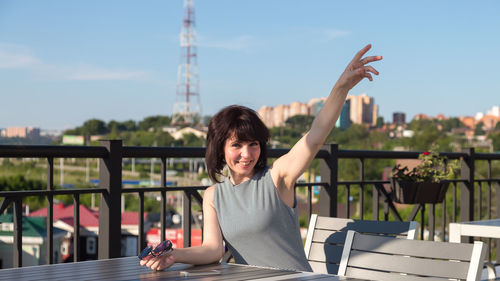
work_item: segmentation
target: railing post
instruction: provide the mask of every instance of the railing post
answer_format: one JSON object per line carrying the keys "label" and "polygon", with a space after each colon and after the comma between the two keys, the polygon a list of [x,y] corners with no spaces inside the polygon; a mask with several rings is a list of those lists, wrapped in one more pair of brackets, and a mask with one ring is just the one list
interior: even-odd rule
{"label": "railing post", "polygon": [[22,198],[14,198],[13,203],[13,223],[14,227],[13,248],[13,267],[17,268],[18,267],[22,267],[22,252],[23,254],[22,247]]}
{"label": "railing post", "polygon": [[[496,203],[496,218],[500,218],[500,206],[498,205],[500,201],[500,191],[498,188],[496,191]],[[496,249],[496,256],[497,264],[500,259],[500,239],[496,239],[495,241]],[[498,186],[498,182],[496,185]]]}
{"label": "railing post", "polygon": [[81,244],[80,241],[80,195],[78,194],[74,194],[74,201],[73,205],[74,209],[74,221],[73,228],[74,226],[73,247],[73,261],[76,262],[80,261],[80,253],[81,255],[80,246]]}
{"label": "railing post", "polygon": [[191,245],[191,217],[192,213],[191,210],[191,198],[190,194],[186,191],[183,192],[182,201],[182,211],[183,213],[182,218],[183,240],[183,246],[184,248],[192,246]]}
{"label": "railing post", "polygon": [[325,160],[321,162],[321,181],[329,184],[328,188],[322,188],[320,192],[320,216],[337,217],[338,215],[337,205],[338,199],[338,144],[327,144],[323,145],[322,149],[327,151],[329,154],[328,158],[322,159]]}
{"label": "railing post", "polygon": [[[460,183],[461,188],[460,197],[460,221],[472,221],[474,218],[474,173],[475,169],[474,162],[474,148],[467,148],[462,151],[469,156],[461,160],[461,179],[466,181]],[[461,242],[466,242],[471,238],[463,237]]]}
{"label": "railing post", "polygon": [[[47,242],[46,255],[46,264],[54,264],[53,247],[53,195],[47,195],[47,203],[46,232],[46,238]],[[54,190],[53,177],[54,172],[53,167],[53,157],[49,157],[47,160],[47,190],[50,191]]]}
{"label": "railing post", "polygon": [[99,217],[98,258],[103,259],[121,257],[121,199],[122,167],[122,140],[103,140],[99,143],[107,149],[109,154],[107,158],[100,159],[99,168],[99,187],[107,189],[107,192],[103,193],[100,198]]}

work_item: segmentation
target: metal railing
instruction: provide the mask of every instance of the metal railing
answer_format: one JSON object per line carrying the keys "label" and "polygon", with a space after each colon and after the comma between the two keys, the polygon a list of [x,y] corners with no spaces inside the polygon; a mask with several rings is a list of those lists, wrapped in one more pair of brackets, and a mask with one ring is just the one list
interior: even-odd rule
{"label": "metal railing", "polygon": [[[166,187],[167,158],[204,158],[205,148],[171,147],[123,147],[121,140],[101,141],[101,146],[76,147],[72,146],[0,146],[0,158],[47,158],[47,189],[31,191],[1,191],[0,196],[4,198],[0,207],[0,213],[13,204],[14,242],[13,260],[15,268],[22,266],[22,199],[28,196],[44,196],[47,201],[47,244],[46,259],[48,263],[53,263],[53,200],[55,195],[73,195],[74,215],[73,256],[75,261],[79,261],[80,251],[79,233],[80,225],[80,195],[91,193],[100,194],[98,259],[119,257],[121,252],[121,241],[115,237],[121,237],[121,195],[127,193],[138,193],[139,221],[138,252],[145,246],[144,219],[144,194],[150,192],[159,192],[161,196],[160,237],[165,240],[165,217],[167,192],[183,191],[183,203],[182,226],[184,233],[183,247],[191,246],[191,207],[193,198],[201,205],[202,198],[199,192],[208,186],[186,186]],[[308,191],[307,213],[309,218],[312,212],[312,186],[321,186],[319,215],[337,217],[339,206],[345,206],[345,217],[353,217],[351,204],[359,204],[359,218],[366,219],[366,214],[371,210],[373,220],[380,220],[381,213],[384,220],[403,220],[384,185],[389,184],[387,180],[365,180],[365,165],[367,159],[417,159],[420,152],[339,150],[338,145],[330,144],[323,147],[315,157],[321,160],[321,182],[307,183],[298,183],[297,186],[306,186]],[[474,149],[467,149],[460,153],[440,153],[450,159],[459,159],[461,163],[461,178],[452,182],[452,212],[447,214],[446,199],[442,204],[441,231],[442,239],[446,241],[446,230],[447,222],[456,222],[458,210],[461,222],[483,218],[487,210],[486,218],[500,217],[499,205],[492,205],[492,193],[496,193],[496,202],[500,202],[500,193],[496,192],[500,179],[492,177],[492,161],[500,159],[500,153],[475,153]],[[53,183],[54,173],[54,158],[99,158],[99,184],[98,188],[56,190]],[[161,162],[161,183],[159,187],[122,188],[122,158],[159,158]],[[359,180],[347,181],[339,181],[339,162],[343,159],[359,159]],[[433,239],[435,233],[436,211],[435,204],[428,204],[428,221],[429,239]],[[475,179],[475,161],[488,161],[488,174],[486,178]],[[416,205],[406,220],[414,220],[419,210],[422,227],[421,239],[423,237],[425,205]],[[276,158],[287,153],[289,149],[269,149],[268,154],[269,158]],[[359,187],[359,202],[351,202],[350,194],[353,187]],[[345,204],[339,201],[339,188],[345,188]],[[486,198],[483,198],[482,187],[483,183],[487,185]],[[367,197],[372,199],[372,206],[366,206]],[[456,196],[459,187],[460,199]],[[497,246],[497,258],[500,251]],[[496,208],[496,214],[491,213]]]}

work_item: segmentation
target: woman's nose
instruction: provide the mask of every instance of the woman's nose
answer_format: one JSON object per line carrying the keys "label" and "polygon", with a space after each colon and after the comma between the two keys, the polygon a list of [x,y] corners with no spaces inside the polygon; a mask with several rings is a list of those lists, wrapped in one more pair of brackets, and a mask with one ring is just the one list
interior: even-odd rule
{"label": "woman's nose", "polygon": [[250,146],[246,145],[242,147],[241,152],[241,156],[245,157],[249,155],[249,147]]}

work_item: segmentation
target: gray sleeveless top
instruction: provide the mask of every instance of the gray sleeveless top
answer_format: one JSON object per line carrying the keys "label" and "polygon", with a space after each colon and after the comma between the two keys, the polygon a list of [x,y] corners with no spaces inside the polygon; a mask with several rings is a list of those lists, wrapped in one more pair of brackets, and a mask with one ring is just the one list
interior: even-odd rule
{"label": "gray sleeveless top", "polygon": [[249,180],[233,187],[228,177],[224,182],[216,184],[214,195],[214,204],[222,233],[227,245],[231,250],[236,263],[303,271],[312,271],[304,252],[298,220],[297,207],[291,208],[282,201],[273,182],[268,167],[262,171],[258,172]]}

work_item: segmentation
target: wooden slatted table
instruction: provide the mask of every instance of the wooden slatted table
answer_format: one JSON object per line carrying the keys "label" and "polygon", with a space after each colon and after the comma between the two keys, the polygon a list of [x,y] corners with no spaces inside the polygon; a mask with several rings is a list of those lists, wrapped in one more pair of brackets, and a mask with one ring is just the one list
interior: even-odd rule
{"label": "wooden slatted table", "polygon": [[[0,281],[51,280],[67,280],[71,281],[82,280],[185,280],[289,280],[319,280],[323,281],[334,280],[359,280],[350,278],[340,277],[333,275],[315,273],[290,271],[275,269],[232,264],[225,263],[199,266],[195,266],[184,264],[175,264],[171,267],[163,271],[155,272],[148,268],[140,266],[137,257],[119,258],[50,265],[35,266],[0,270]],[[185,277],[180,274],[181,271],[194,272],[201,273],[202,275],[196,276]],[[203,275],[204,271],[209,273],[212,269],[220,271],[220,275]]]}

